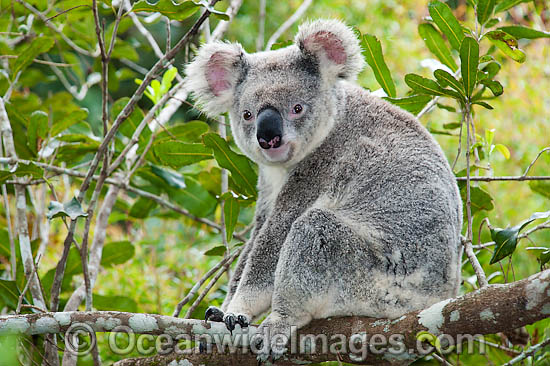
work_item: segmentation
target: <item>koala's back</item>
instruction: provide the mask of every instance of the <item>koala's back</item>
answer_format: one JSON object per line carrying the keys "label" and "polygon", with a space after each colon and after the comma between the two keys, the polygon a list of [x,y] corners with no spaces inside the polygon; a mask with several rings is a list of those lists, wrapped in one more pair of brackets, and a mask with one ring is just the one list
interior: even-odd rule
{"label": "koala's back", "polygon": [[334,301],[327,305],[330,313],[319,314],[319,317],[351,314],[393,317],[455,295],[459,282],[458,252],[461,226],[461,201],[452,172],[440,148],[428,132],[411,115],[368,93],[354,84],[342,82],[340,88],[339,116],[332,131],[320,146],[293,169],[277,200],[287,206],[278,208],[299,217],[302,213],[320,208],[328,210],[345,228],[351,232],[343,236],[357,238],[345,243],[336,243],[332,256],[346,257],[346,261],[336,261],[327,271],[334,273],[328,278],[334,278]]}

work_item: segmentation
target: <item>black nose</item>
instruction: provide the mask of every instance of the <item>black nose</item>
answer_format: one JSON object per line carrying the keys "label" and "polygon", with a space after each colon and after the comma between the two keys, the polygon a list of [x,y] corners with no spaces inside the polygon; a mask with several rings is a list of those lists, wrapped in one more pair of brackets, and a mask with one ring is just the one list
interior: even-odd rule
{"label": "black nose", "polygon": [[257,117],[257,139],[261,148],[265,149],[276,148],[280,146],[282,142],[282,127],[283,123],[282,118],[278,111],[273,108],[266,108],[259,113]]}

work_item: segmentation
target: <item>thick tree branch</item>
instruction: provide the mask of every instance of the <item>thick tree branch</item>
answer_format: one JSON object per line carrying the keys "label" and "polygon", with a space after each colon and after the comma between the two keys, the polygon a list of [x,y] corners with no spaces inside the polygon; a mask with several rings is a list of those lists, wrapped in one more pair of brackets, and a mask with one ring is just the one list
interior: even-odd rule
{"label": "thick tree branch", "polygon": [[[421,331],[427,331],[436,336],[445,335],[455,338],[460,335],[476,335],[491,334],[516,328],[547,318],[550,314],[550,269],[519,281],[507,284],[492,285],[457,298],[442,301],[420,311],[413,311],[393,321],[363,317],[347,317],[316,320],[298,331],[298,335],[324,335],[328,339],[337,334],[350,339],[352,335],[366,332],[368,336],[379,334],[387,339],[393,334],[400,334],[406,350],[414,350],[412,354],[407,353],[398,356],[388,353],[378,354],[368,353],[367,358],[359,361],[351,354],[340,354],[340,359],[345,362],[357,364],[387,364],[395,357],[412,360],[418,356],[416,334]],[[190,320],[158,315],[135,314],[118,312],[69,312],[0,316],[0,335],[17,333],[28,334],[63,333],[76,323],[87,326],[94,332],[108,332],[121,325],[136,333],[174,336],[188,335],[192,339],[196,336],[211,336],[216,343],[230,334],[223,323],[205,323],[198,320]],[[216,365],[256,365],[256,355],[241,351],[231,354],[199,353],[159,356],[142,359],[129,359],[119,362],[118,366],[139,365],[168,365],[174,360],[187,360],[193,364]],[[322,352],[319,346],[313,353],[289,355],[277,361],[278,365],[296,365],[305,361],[318,362],[337,359],[337,355]],[[254,335],[257,327],[251,326],[243,331],[238,327],[232,332],[237,347]]]}

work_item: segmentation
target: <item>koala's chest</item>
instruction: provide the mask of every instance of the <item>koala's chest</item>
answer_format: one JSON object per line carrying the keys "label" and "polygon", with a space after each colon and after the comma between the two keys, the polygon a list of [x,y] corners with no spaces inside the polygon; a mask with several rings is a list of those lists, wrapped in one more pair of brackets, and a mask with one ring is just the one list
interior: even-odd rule
{"label": "koala's chest", "polygon": [[286,183],[288,178],[288,172],[286,168],[280,167],[275,167],[265,166],[267,167],[262,167],[261,176],[262,174],[261,181],[262,186],[258,188],[260,188],[262,195],[262,199],[264,200],[267,207],[272,208],[278,197],[283,187]]}

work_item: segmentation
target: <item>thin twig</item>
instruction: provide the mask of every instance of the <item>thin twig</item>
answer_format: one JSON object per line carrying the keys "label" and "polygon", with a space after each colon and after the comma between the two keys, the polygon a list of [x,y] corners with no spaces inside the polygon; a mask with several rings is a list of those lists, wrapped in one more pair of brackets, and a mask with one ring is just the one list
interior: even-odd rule
{"label": "thin twig", "polygon": [[204,282],[209,278],[219,269],[223,266],[230,261],[232,262],[242,251],[242,247],[240,247],[229,257],[225,257],[207,272],[203,276],[200,280],[195,283],[195,284],[184,298],[184,299],[179,302],[176,307],[172,315],[174,317],[178,317],[184,305],[185,305],[193,298]]}
{"label": "thin twig", "polygon": [[[52,66],[61,67],[71,67],[76,66],[73,64],[61,63],[50,61],[38,59],[33,59],[32,63],[33,62]],[[15,59],[19,56],[16,55],[0,55],[0,58]]]}
{"label": "thin twig", "polygon": [[508,362],[502,365],[503,366],[510,366],[515,364],[523,360],[528,357],[533,355],[537,352],[545,347],[545,346],[550,344],[550,337],[542,342],[535,345],[522,352],[522,353]]}
{"label": "thin twig", "polygon": [[531,168],[536,162],[538,159],[544,152],[549,151],[550,151],[550,147],[545,147],[547,148],[542,149],[537,155],[535,159],[531,162],[523,174],[522,177],[525,177],[528,173]]}
{"label": "thin twig", "polygon": [[265,40],[265,29],[266,7],[266,0],[260,0],[259,4],[258,25],[258,34],[256,40],[256,49],[257,51],[261,51],[263,49]]}
{"label": "thin twig", "polygon": [[265,49],[266,51],[270,50],[273,45],[283,33],[287,30],[304,14],[313,1],[314,0],[304,0],[302,4],[298,8],[293,15],[286,20],[272,35],[267,42]]}

